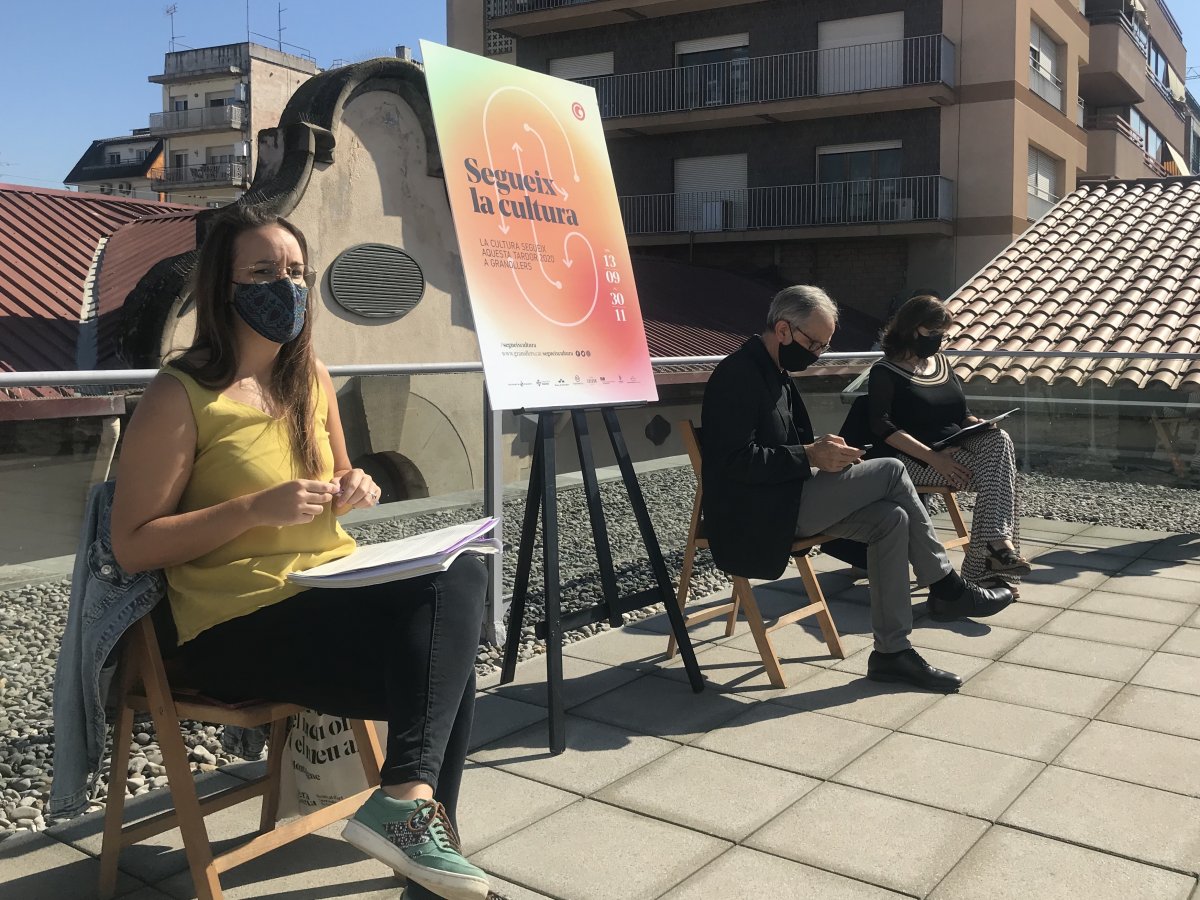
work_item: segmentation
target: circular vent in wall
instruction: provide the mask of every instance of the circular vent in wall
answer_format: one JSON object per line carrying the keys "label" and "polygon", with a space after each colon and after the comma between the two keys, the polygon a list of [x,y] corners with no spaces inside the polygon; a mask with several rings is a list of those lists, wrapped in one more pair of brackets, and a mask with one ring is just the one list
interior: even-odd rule
{"label": "circular vent in wall", "polygon": [[399,318],[410,312],[422,298],[425,286],[422,270],[416,261],[401,248],[382,244],[372,243],[359,245],[346,250],[337,257],[331,266],[329,280],[332,297],[340,306],[360,316],[375,318]]}

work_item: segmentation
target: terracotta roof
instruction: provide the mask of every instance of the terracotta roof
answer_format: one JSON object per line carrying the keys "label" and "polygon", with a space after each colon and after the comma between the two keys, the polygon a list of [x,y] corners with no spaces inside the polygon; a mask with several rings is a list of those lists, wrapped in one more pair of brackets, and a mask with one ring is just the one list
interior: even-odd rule
{"label": "terracotta roof", "polygon": [[[1067,195],[946,302],[955,321],[949,349],[1109,352],[1200,353],[1200,176],[1159,179],[1089,182]],[[990,359],[965,357],[954,364],[961,377],[1033,383],[1200,390],[1200,359],[1120,359],[1015,357]]]}
{"label": "terracotta roof", "polygon": [[127,223],[149,215],[180,211],[194,212],[193,207],[0,183],[0,371],[63,370],[74,368],[85,283],[102,240]]}

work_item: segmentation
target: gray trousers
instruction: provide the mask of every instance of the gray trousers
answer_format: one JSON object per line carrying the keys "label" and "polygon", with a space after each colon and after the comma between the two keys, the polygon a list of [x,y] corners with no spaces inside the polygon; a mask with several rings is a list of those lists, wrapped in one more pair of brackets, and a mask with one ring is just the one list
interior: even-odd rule
{"label": "gray trousers", "polygon": [[814,477],[804,483],[796,533],[801,538],[823,533],[868,544],[868,576],[875,649],[881,652],[897,652],[908,648],[913,619],[909,577],[910,562],[919,585],[927,586],[954,571],[904,465],[895,458],[883,458],[862,462],[836,474],[814,471]]}

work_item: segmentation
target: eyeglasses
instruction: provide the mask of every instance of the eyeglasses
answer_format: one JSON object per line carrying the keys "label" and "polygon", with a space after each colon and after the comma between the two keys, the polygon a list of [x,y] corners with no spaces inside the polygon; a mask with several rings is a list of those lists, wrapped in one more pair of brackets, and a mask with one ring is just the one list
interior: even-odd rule
{"label": "eyeglasses", "polygon": [[798,332],[806,339],[809,351],[816,354],[822,354],[830,348],[831,344],[827,342],[820,342],[813,338],[801,329],[794,325],[788,322],[790,330],[793,332],[793,337],[795,340],[795,333]]}
{"label": "eyeglasses", "polygon": [[286,277],[297,284],[305,283],[311,285],[315,279],[316,271],[313,267],[293,265],[284,267],[263,263],[258,263],[249,266],[235,267],[234,272],[248,271],[251,282],[257,284],[269,283]]}

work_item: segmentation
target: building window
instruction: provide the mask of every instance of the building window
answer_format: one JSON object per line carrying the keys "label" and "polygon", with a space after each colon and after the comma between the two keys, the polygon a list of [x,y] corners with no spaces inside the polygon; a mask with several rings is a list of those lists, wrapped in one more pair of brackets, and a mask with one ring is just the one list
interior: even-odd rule
{"label": "building window", "polygon": [[745,33],[678,42],[675,46],[675,62],[679,70],[679,86],[683,108],[693,108],[747,102],[749,98],[749,36]]}
{"label": "building window", "polygon": [[890,13],[818,22],[818,43],[817,86],[819,94],[836,94],[896,87],[904,85],[905,29],[903,12]]}
{"label": "building window", "polygon": [[1035,22],[1031,22],[1030,41],[1030,87],[1033,92],[1049,102],[1057,109],[1062,110],[1063,86],[1061,75],[1061,66],[1062,48]]}
{"label": "building window", "polygon": [[1062,161],[1030,145],[1028,152],[1028,219],[1032,221],[1039,219],[1055,205],[1061,196],[1061,179]]}
{"label": "building window", "polygon": [[171,110],[176,111],[184,111],[188,109],[188,97],[172,97],[170,101],[171,105]]}
{"label": "building window", "polygon": [[867,144],[820,147],[817,151],[817,173],[820,221],[828,223],[844,223],[889,221],[914,218],[911,191],[905,191],[904,181],[901,177],[903,149],[900,140]]}
{"label": "building window", "polygon": [[107,152],[107,164],[111,166],[121,165],[121,154],[118,152]]}
{"label": "building window", "polygon": [[548,73],[552,76],[568,80],[575,80],[610,75],[614,72],[614,55],[612,51],[581,56],[554,58],[549,60]]}
{"label": "building window", "polygon": [[732,154],[717,156],[679,158],[674,161],[674,203],[675,231],[707,231],[740,230],[746,227],[747,210],[748,154]]}
{"label": "building window", "polygon": [[99,193],[107,195],[111,195],[113,192],[113,185],[110,183],[100,183],[99,186]]}

